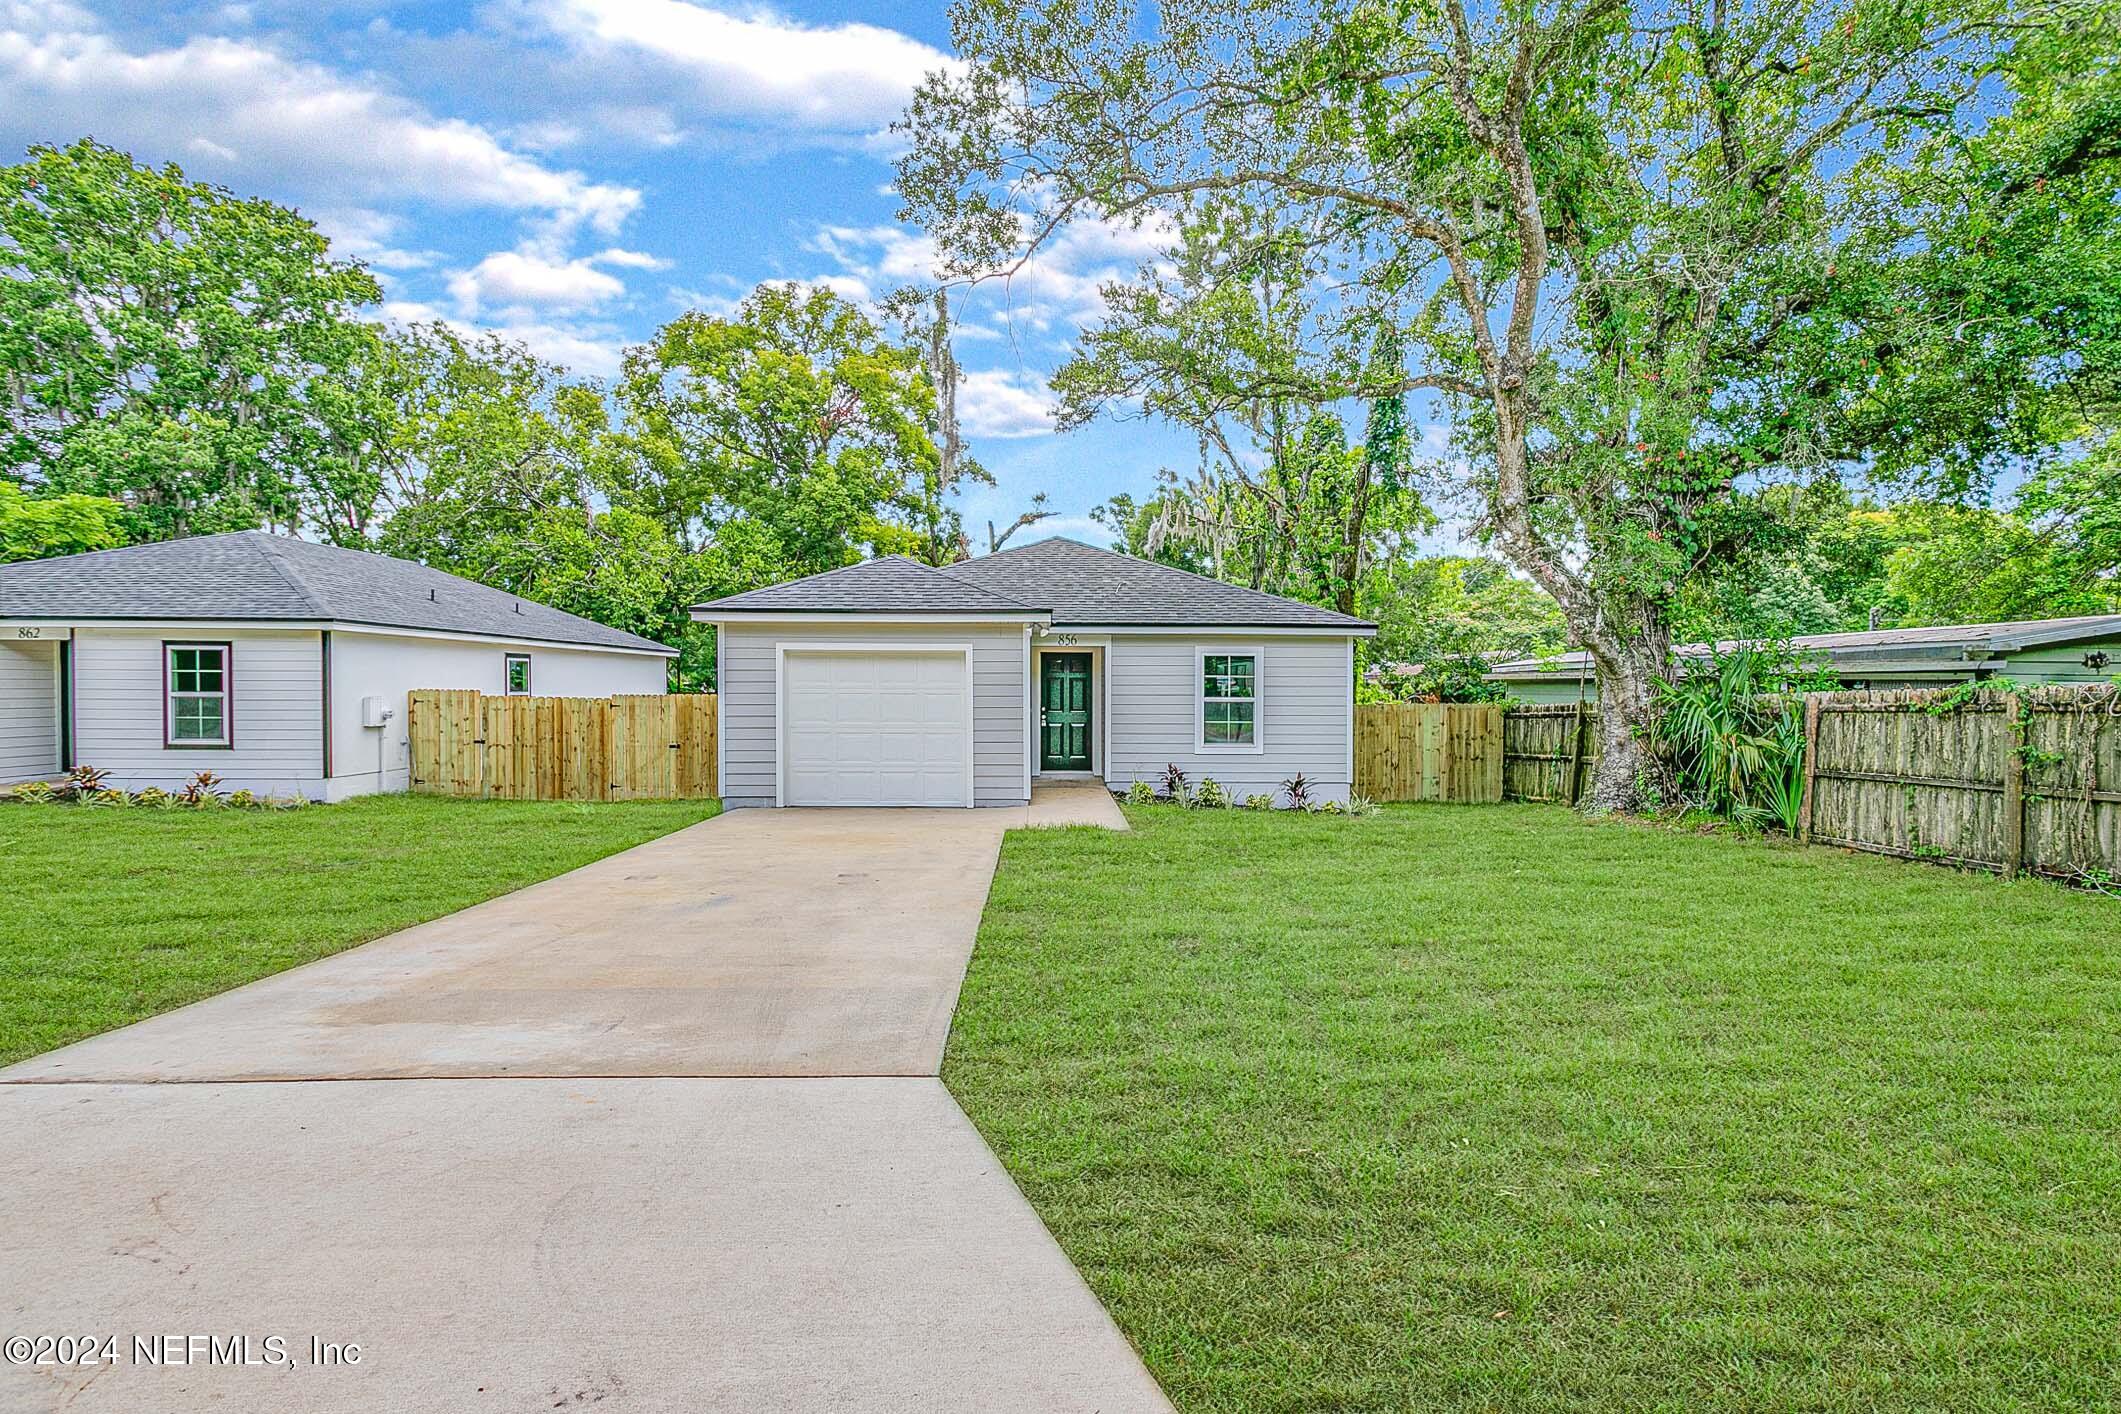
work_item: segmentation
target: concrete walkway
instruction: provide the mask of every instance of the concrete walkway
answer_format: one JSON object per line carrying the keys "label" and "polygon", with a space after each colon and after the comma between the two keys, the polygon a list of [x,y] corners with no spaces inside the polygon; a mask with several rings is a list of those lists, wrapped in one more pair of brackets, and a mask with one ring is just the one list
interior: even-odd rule
{"label": "concrete walkway", "polygon": [[[1030,823],[1122,823],[1096,787],[1041,795],[1028,811],[736,812],[512,895],[0,1073],[0,1230],[0,1335],[119,1335],[120,1358],[71,1368],[0,1366],[0,1408],[303,1410],[607,1408],[625,1410],[1168,1410],[1154,1383],[934,1075],[1003,828]],[[142,1362],[135,1337],[232,1337],[283,1341],[295,1368],[219,1363],[203,1344],[182,1364]],[[311,1364],[311,1339],[362,1347],[359,1364]]]}

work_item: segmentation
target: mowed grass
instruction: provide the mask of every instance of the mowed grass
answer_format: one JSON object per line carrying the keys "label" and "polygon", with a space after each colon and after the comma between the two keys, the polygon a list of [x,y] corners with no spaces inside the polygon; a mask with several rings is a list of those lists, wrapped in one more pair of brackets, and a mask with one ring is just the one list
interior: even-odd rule
{"label": "mowed grass", "polygon": [[948,1048],[944,1078],[1181,1410],[1949,1410],[2113,1408],[2121,1395],[2121,905],[2033,881],[2011,884],[1885,859],[1582,820],[1556,807],[1398,807],[1368,821],[1133,809],[1134,833],[1018,832],[1007,841]]}
{"label": "mowed grass", "polygon": [[6,907],[0,910],[0,1063],[18,1060],[517,889],[713,815],[712,802],[650,802],[597,805],[382,796],[286,812],[198,811],[0,805],[0,870],[5,873]]}

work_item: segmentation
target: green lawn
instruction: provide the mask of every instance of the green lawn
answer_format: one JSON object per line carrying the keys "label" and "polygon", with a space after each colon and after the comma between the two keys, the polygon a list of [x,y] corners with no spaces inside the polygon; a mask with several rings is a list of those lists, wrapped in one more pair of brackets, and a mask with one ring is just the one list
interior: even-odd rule
{"label": "green lawn", "polygon": [[516,889],[706,818],[719,808],[709,801],[592,805],[387,796],[285,812],[159,810],[0,805],[0,868],[5,871],[7,907],[0,909],[0,1063],[21,1059]]}
{"label": "green lawn", "polygon": [[951,1039],[944,1078],[1182,1410],[2112,1409],[2121,1389],[2121,905],[2033,881],[2010,884],[1892,860],[1581,820],[1555,807],[1398,807],[1365,821],[1133,809],[1134,833],[1020,832],[1008,838]]}

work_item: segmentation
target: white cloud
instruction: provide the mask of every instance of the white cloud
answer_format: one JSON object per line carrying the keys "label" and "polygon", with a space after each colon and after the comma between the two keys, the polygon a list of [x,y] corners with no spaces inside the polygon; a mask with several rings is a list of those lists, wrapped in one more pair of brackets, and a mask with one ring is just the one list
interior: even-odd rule
{"label": "white cloud", "polygon": [[993,370],[966,371],[961,375],[958,393],[958,410],[964,432],[970,437],[1020,438],[1044,435],[1053,430],[1052,397],[1043,380],[1024,371]]}
{"label": "white cloud", "polygon": [[694,105],[721,116],[788,123],[811,130],[857,132],[885,126],[902,111],[915,85],[929,72],[958,67],[951,56],[895,30],[859,23],[813,25],[761,8],[738,14],[682,0],[522,0],[523,9],[576,49],[592,55],[646,60],[678,71],[690,78]]}
{"label": "white cloud", "polygon": [[247,41],[199,36],[175,47],[134,52],[98,31],[79,12],[46,13],[39,24],[14,11],[12,26],[0,29],[0,118],[9,128],[46,135],[93,132],[102,140],[139,152],[185,150],[253,186],[262,182],[296,186],[328,201],[422,200],[444,205],[493,207],[536,217],[557,233],[580,227],[612,232],[639,206],[640,192],[630,187],[591,181],[578,172],[557,170],[511,150],[476,123],[435,116],[412,102]]}
{"label": "white cloud", "polygon": [[[1101,316],[1103,284],[1134,279],[1143,265],[1156,263],[1175,235],[1166,221],[1148,221],[1137,227],[1126,222],[1084,220],[1066,227],[1017,269],[994,275],[958,297],[959,337],[976,340],[1004,337],[1011,328],[1068,334]],[[877,298],[903,286],[935,280],[939,256],[932,240],[921,232],[896,224],[863,227],[831,226],[820,228],[809,244],[839,267],[835,278],[860,282],[864,292],[855,298]]]}
{"label": "white cloud", "polygon": [[609,326],[579,326],[558,324],[529,317],[475,323],[454,316],[444,310],[419,301],[385,301],[380,314],[384,322],[401,326],[417,323],[438,323],[449,327],[469,341],[491,333],[524,346],[534,354],[574,374],[608,379],[620,370],[625,340]]}
{"label": "white cloud", "polygon": [[453,273],[448,286],[464,317],[475,317],[481,309],[577,311],[596,308],[626,294],[623,280],[598,267],[606,265],[648,270],[661,269],[668,263],[650,254],[615,248],[588,256],[569,259],[549,256],[534,245],[490,254],[472,268]]}
{"label": "white cloud", "polygon": [[439,252],[404,248],[398,243],[408,224],[404,218],[364,206],[320,208],[307,213],[321,232],[330,240],[334,256],[357,259],[376,270],[403,271],[427,267],[441,258]]}

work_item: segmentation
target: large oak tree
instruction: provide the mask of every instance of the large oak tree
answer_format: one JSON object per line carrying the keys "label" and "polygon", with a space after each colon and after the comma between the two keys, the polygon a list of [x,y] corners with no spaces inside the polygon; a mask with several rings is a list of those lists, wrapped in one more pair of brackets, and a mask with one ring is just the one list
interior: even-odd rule
{"label": "large oak tree", "polygon": [[[1556,600],[1599,667],[1603,757],[1588,800],[1597,809],[1635,806],[1651,778],[1655,684],[1668,663],[1672,607],[1691,578],[1747,539],[1749,509],[1732,491],[1767,470],[1804,471],[1843,453],[1844,385],[1863,374],[1813,318],[1842,270],[1883,260],[1891,173],[1938,130],[1983,120],[1977,89],[1991,46],[1977,16],[1914,0],[1570,0],[1476,8],[1461,0],[1169,0],[1150,11],[1113,0],[959,0],[952,21],[963,70],[934,76],[915,95],[899,176],[908,214],[935,235],[952,275],[975,278],[1009,269],[1071,222],[1161,219],[1191,230],[1229,224],[1233,212],[1270,209],[1308,277],[1290,293],[1271,362],[1234,347],[1218,373],[1228,387],[1324,402],[1424,391],[1441,398],[1454,425],[1482,534]],[[1380,371],[1373,355],[1382,336],[1404,351],[1401,366]]]}

